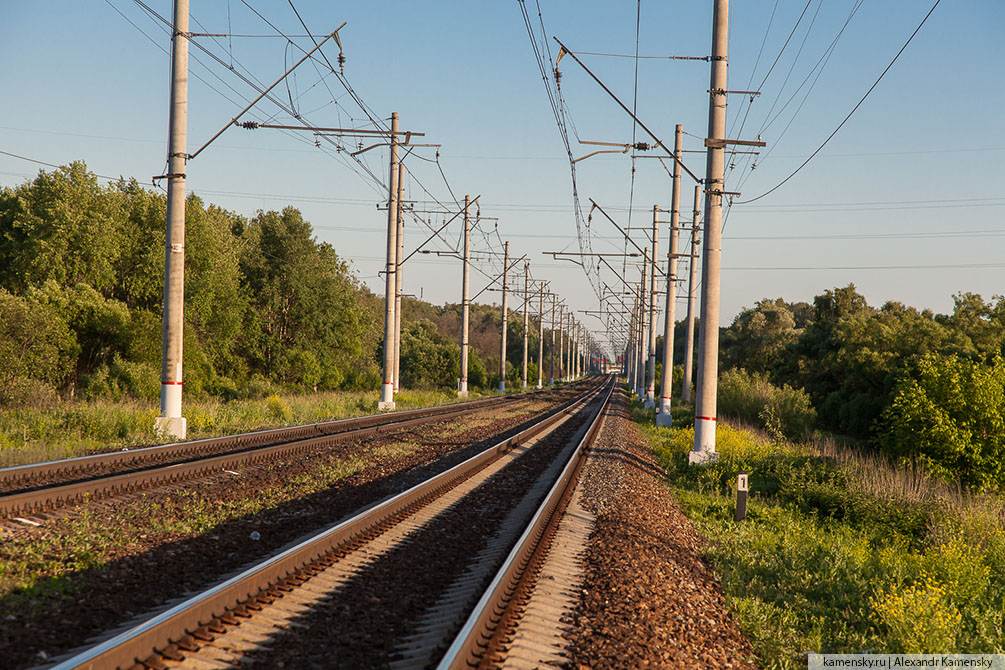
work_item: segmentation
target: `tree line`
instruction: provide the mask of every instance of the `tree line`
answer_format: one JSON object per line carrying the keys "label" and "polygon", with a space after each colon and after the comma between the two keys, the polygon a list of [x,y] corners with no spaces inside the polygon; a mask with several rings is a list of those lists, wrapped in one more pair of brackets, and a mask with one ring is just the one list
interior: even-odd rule
{"label": "tree line", "polygon": [[[61,400],[159,396],[166,196],[126,178],[103,186],[81,161],[39,175],[17,187],[0,189],[0,405],[39,405]],[[368,291],[330,244],[316,240],[309,222],[293,207],[243,216],[188,195],[186,207],[185,342],[184,386],[187,396],[215,395],[225,398],[256,396],[282,389],[294,391],[378,388],[381,374],[383,298]],[[405,388],[453,388],[459,375],[460,305],[440,307],[405,297],[400,374]],[[498,384],[500,309],[473,304],[469,385],[492,388]],[[518,382],[522,351],[522,316],[509,313],[507,378]],[[537,325],[530,332],[536,353]]]}
{"label": "tree line", "polygon": [[742,311],[720,336],[722,369],[727,372],[740,370],[775,386],[804,392],[813,408],[820,427],[849,437],[895,458],[921,462],[930,472],[977,489],[999,489],[1005,470],[1005,298],[997,296],[988,302],[974,292],[954,295],[954,309],[949,315],[920,310],[892,301],[873,308],[852,284],[816,295],[812,304],[765,299]]}

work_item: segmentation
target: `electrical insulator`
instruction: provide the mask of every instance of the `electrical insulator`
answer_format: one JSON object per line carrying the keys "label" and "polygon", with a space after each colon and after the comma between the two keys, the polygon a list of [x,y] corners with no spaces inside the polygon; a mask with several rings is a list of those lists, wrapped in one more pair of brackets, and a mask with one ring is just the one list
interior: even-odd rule
{"label": "electrical insulator", "polygon": [[635,150],[645,151],[653,147],[647,143],[643,142],[639,142],[634,145]]}
{"label": "electrical insulator", "polygon": [[337,61],[340,69],[344,74],[344,66],[346,62],[346,58],[343,52],[340,51]]}
{"label": "electrical insulator", "polygon": [[562,74],[560,70],[556,67],[554,70],[554,74],[556,82],[556,84],[560,84],[562,76]]}

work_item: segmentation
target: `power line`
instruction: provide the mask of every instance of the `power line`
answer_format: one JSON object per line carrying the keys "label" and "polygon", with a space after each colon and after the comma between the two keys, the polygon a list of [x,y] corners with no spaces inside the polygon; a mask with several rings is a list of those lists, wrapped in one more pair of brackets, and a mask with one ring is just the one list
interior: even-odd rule
{"label": "power line", "polygon": [[824,141],[805,161],[783,180],[773,187],[760,195],[745,201],[739,201],[734,204],[740,205],[750,203],[765,197],[779,188],[787,182],[813,159],[829,142],[852,116],[880,82],[917,34],[942,0],[937,0],[914,31],[887,66],[858,102],[836,128]]}
{"label": "power line", "polygon": [[[62,165],[58,165],[20,155],[5,151],[0,150],[0,154],[52,168],[59,169],[66,167]],[[123,176],[114,177],[93,173],[96,177],[115,182],[126,180]]]}
{"label": "power line", "polygon": [[809,266],[787,267],[758,267],[754,266],[748,267],[723,267],[722,270],[739,271],[825,271],[836,270],[845,271],[868,270],[912,270],[919,269],[923,270],[938,269],[964,269],[997,268],[1005,267],[1005,262],[995,262],[993,263],[972,263],[938,264],[900,265],[847,266]]}

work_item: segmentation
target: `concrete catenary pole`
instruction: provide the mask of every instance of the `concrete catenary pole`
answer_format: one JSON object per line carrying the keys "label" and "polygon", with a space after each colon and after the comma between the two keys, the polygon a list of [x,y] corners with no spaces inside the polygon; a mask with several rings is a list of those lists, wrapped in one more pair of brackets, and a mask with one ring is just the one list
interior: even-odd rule
{"label": "concrete catenary pole", "polygon": [[656,299],[658,288],[657,276],[658,260],[658,217],[659,211],[658,206],[653,205],[652,240],[653,244],[650,269],[650,285],[647,291],[648,303],[648,318],[650,326],[648,344],[648,361],[644,407],[649,408],[656,408],[655,396],[656,352],[657,337],[656,318]]}
{"label": "concrete catenary pole", "polygon": [[558,308],[557,299],[557,294],[552,294],[553,301],[551,317],[551,345],[549,386],[554,386],[555,380],[556,332],[556,317]]}
{"label": "concrete catenary pole", "polygon": [[656,420],[658,426],[671,426],[671,397],[673,373],[677,283],[680,192],[680,161],[682,157],[682,125],[677,123],[675,135],[675,155],[678,159],[674,161],[672,176],[670,235],[668,249],[667,279],[664,338],[663,366],[661,378],[661,397]]}
{"label": "concrete catenary pole", "polygon": [[558,361],[559,365],[558,367],[559,381],[564,381],[565,367],[565,334],[564,329],[565,307],[564,302],[559,304],[559,322],[558,326],[559,330],[558,335]]}
{"label": "concrete catenary pole", "polygon": [[649,248],[645,247],[643,255],[643,263],[641,267],[641,280],[639,286],[639,294],[641,301],[639,308],[640,312],[641,326],[639,335],[638,368],[636,393],[640,398],[644,398],[645,392],[645,384],[646,364],[648,357],[648,348],[649,336],[653,325],[648,316],[649,309],[646,295],[650,292],[647,283],[647,279],[650,260]]}
{"label": "concrete catenary pole", "polygon": [[544,333],[544,290],[545,286],[542,281],[540,288],[539,295],[539,336],[538,359],[537,363],[538,371],[538,378],[536,388],[543,389],[543,371]]}
{"label": "concrete catenary pole", "polygon": [[579,324],[579,348],[578,350],[579,354],[578,358],[579,366],[579,376],[581,377],[585,375],[586,345],[586,330],[582,323]]}
{"label": "concrete catenary pole", "polygon": [[684,375],[682,393],[682,400],[686,403],[691,402],[692,387],[693,351],[695,323],[695,311],[697,280],[697,255],[700,244],[700,206],[702,193],[701,184],[695,186],[694,193],[694,201],[692,213],[692,229],[690,257],[687,311],[687,326],[684,347]]}
{"label": "concrete catenary pole", "polygon": [[403,185],[401,164],[399,160],[398,171],[399,176],[397,194],[397,240],[396,261],[394,319],[395,323],[394,332],[394,367],[393,372],[394,392],[398,393],[400,385],[400,358],[401,324],[402,317],[401,312],[403,276],[402,261],[404,257],[403,252]]}
{"label": "concrete catenary pole", "polygon": [[719,330],[722,201],[724,178],[724,145],[726,125],[728,20],[729,0],[715,0],[713,14],[712,54],[710,84],[708,139],[705,185],[705,246],[703,251],[702,280],[703,286],[700,317],[699,358],[695,420],[694,450],[689,454],[689,463],[704,463],[717,461],[716,444],[717,381]]}
{"label": "concrete catenary pole", "polygon": [[399,176],[398,167],[398,115],[395,111],[392,115],[391,125],[388,218],[385,278],[385,314],[383,380],[381,400],[378,406],[380,410],[393,410],[395,406],[393,395],[394,386],[393,377],[393,337],[395,320],[394,313],[394,293],[396,282],[398,187]]}
{"label": "concrete catenary pole", "polygon": [[572,371],[573,363],[572,359],[573,353],[573,332],[572,328],[573,320],[573,313],[571,308],[567,308],[566,313],[566,326],[565,330],[567,346],[566,355],[566,363],[564,371],[564,379],[568,382],[572,380]]}
{"label": "concrete catenary pole", "polygon": [[573,321],[572,327],[573,337],[573,341],[572,345],[573,349],[572,368],[572,379],[579,379],[579,321]]}
{"label": "concrete catenary pole", "polygon": [[634,376],[635,364],[635,338],[637,323],[636,324],[638,298],[636,297],[632,304],[632,309],[628,323],[628,339],[625,356],[626,375],[628,380],[629,387],[634,393],[635,387],[635,380]]}
{"label": "concrete catenary pole", "polygon": [[523,315],[523,351],[522,374],[522,389],[526,390],[528,383],[528,374],[529,318],[529,264],[524,262],[524,292]]}
{"label": "concrete catenary pole", "polygon": [[161,410],[155,422],[155,431],[161,436],[176,439],[184,439],[187,433],[187,420],[182,416],[184,301],[185,224],[185,206],[187,147],[187,109],[189,0],[176,0],[174,6],[174,31],[172,42],[171,90],[170,94],[167,203],[165,250],[165,272],[162,335]]}
{"label": "concrete catenary pole", "polygon": [[508,284],[509,264],[509,242],[506,241],[504,247],[504,257],[502,293],[502,307],[500,361],[500,372],[499,393],[505,393],[506,373],[507,322],[508,320],[507,309]]}
{"label": "concrete catenary pole", "polygon": [[458,397],[468,397],[468,390],[469,324],[469,278],[470,256],[470,219],[469,215],[470,203],[470,196],[465,194],[463,219],[464,233],[462,283],[462,317],[460,377],[458,384]]}

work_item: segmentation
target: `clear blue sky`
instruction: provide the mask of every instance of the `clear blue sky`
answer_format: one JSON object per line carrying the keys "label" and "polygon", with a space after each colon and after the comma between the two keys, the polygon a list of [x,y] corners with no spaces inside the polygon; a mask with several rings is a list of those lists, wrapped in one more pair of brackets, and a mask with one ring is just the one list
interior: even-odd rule
{"label": "clear blue sky", "polygon": [[[723,240],[722,322],[764,296],[806,301],[826,289],[854,282],[873,305],[890,299],[947,313],[955,291],[976,291],[988,298],[1002,291],[1005,196],[1004,124],[1005,5],[998,0],[946,0],[868,99],[825,149],[785,186],[755,203],[732,207]],[[345,75],[360,98],[380,119],[399,111],[402,128],[426,133],[421,141],[442,144],[440,165],[455,196],[482,194],[482,215],[499,218],[473,237],[477,248],[497,251],[500,238],[510,240],[515,255],[528,254],[534,276],[547,280],[578,309],[596,308],[596,299],[580,268],[542,256],[542,250],[578,249],[568,163],[517,2],[341,3],[299,0],[295,5],[314,34],[327,33],[347,21],[340,34],[346,57]],[[169,74],[168,35],[154,18],[132,0],[51,1],[6,6],[0,36],[0,83],[7,96],[0,117],[0,150],[58,164],[81,158],[98,174],[134,176],[145,182],[164,171]],[[727,186],[753,198],[778,183],[820,145],[883,70],[931,6],[929,0],[733,1],[730,38],[730,88],[758,87],[805,8],[806,12],[749,110],[744,96],[730,99],[728,127],[746,114],[742,137],[761,135],[768,145],[755,170],[740,156]],[[294,204],[380,294],[386,218],[374,205],[387,197],[363,169],[306,134],[231,129],[188,166],[188,188],[210,201],[251,216],[258,210]],[[583,55],[586,62],[667,143],[677,122],[685,125],[687,149],[699,149],[707,125],[707,62],[640,59],[635,87],[635,59]],[[268,85],[299,55],[278,37],[203,38],[198,41],[220,58],[222,66],[194,48],[188,129],[191,152],[227,122],[255,92],[226,67],[232,65]],[[650,222],[652,204],[669,205],[669,179],[657,160],[638,158],[633,189],[630,157],[606,154],[577,164],[580,197],[596,199],[625,226],[631,201],[633,227]],[[635,54],[636,2],[541,2],[545,28],[575,51]],[[642,2],[637,51],[644,56],[705,56],[710,50],[711,0],[704,2]],[[634,124],[569,58],[560,64],[572,140],[629,142]],[[368,119],[333,77],[307,63],[275,94],[316,126],[362,125]],[[288,2],[218,0],[192,3],[193,31],[275,36],[276,31],[252,13],[249,4],[288,36],[304,32]],[[459,262],[425,256],[406,265],[406,289],[438,303],[459,301]],[[411,157],[406,197],[428,209],[454,200],[434,163]],[[0,154],[0,184],[14,185],[37,173],[37,165]],[[593,250],[621,251],[614,227],[596,216],[591,226]],[[387,180],[386,149],[364,153],[363,162],[380,180]],[[263,100],[247,118],[292,121],[277,105]],[[406,249],[427,237],[426,229],[408,220]],[[822,71],[813,69],[855,9]],[[453,223],[437,249],[455,244],[461,229]],[[171,2],[148,0],[151,9],[169,18]],[[691,153],[686,162],[702,175],[704,158]],[[690,211],[691,186],[685,186],[681,209]],[[434,149],[419,149],[416,155],[432,160]],[[526,5],[539,31],[536,4]],[[338,48],[324,48],[334,64]],[[593,150],[573,144],[577,156]]]}

